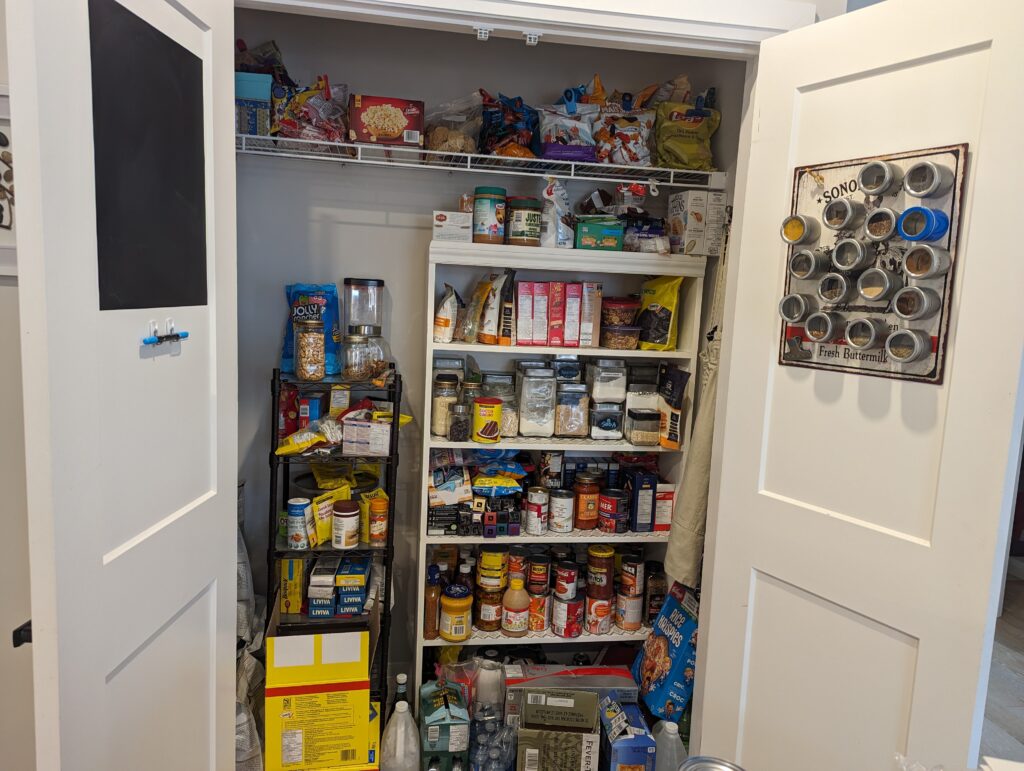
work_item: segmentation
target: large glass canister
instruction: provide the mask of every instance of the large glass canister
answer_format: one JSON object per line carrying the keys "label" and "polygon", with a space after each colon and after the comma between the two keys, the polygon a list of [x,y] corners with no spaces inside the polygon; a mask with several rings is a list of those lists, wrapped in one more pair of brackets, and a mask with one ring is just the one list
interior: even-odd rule
{"label": "large glass canister", "polygon": [[344,294],[346,327],[349,333],[355,333],[353,327],[362,326],[371,326],[379,328],[382,326],[384,281],[379,279],[344,278]]}
{"label": "large glass canister", "polygon": [[387,370],[390,357],[389,349],[385,341],[378,335],[370,333],[378,328],[366,326],[356,326],[351,328],[355,331],[344,338],[345,358],[344,379],[351,381],[363,381],[372,380],[380,376]]}
{"label": "large glass canister", "polygon": [[519,431],[522,436],[553,437],[555,426],[556,388],[557,384],[553,370],[540,368],[530,370],[522,379],[519,408]]}

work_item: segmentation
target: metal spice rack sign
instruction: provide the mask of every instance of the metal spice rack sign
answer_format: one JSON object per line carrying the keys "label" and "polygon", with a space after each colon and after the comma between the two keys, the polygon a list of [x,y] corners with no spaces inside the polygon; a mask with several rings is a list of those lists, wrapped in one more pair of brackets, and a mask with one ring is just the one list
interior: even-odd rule
{"label": "metal spice rack sign", "polygon": [[968,144],[957,145],[795,168],[792,212],[783,222],[779,234],[788,246],[784,296],[779,305],[781,324],[779,364],[938,384],[942,382],[960,223]]}

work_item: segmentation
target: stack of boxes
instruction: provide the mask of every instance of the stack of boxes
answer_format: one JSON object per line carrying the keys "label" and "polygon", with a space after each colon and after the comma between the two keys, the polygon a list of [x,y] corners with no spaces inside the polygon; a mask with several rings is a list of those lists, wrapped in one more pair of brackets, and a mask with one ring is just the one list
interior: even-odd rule
{"label": "stack of boxes", "polygon": [[[306,591],[307,613],[310,618],[349,617],[363,614],[367,602],[372,564],[370,558],[355,556],[323,556],[318,559],[309,575],[308,587]],[[304,570],[305,562],[300,559],[282,561],[281,584],[281,613],[294,614],[301,612]]]}

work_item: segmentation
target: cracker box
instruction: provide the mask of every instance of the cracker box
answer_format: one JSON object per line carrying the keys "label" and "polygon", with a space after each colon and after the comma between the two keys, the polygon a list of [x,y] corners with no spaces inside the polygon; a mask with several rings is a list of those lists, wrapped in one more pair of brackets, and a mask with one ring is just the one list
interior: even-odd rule
{"label": "cracker box", "polygon": [[654,518],[654,531],[658,532],[670,530],[674,511],[675,499],[675,487],[673,483],[659,481],[656,491]]}
{"label": "cracker box", "polygon": [[349,100],[349,138],[350,142],[424,147],[424,103],[419,101],[359,94],[351,94]]}
{"label": "cracker box", "polygon": [[444,211],[433,211],[433,217],[432,240],[452,242],[472,242],[472,213],[466,212]]}
{"label": "cracker box", "polygon": [[635,532],[651,532],[654,528],[655,509],[658,480],[657,474],[635,468],[626,470],[626,489],[630,497],[630,529]]}
{"label": "cracker box", "polygon": [[581,320],[582,284],[578,283],[567,283],[565,295],[565,314],[564,337],[563,345],[567,347],[578,347],[580,343],[580,324]]}
{"label": "cracker box", "polygon": [[516,286],[516,344],[520,346],[533,344],[533,289],[534,283],[530,281],[517,281]]}
{"label": "cracker box", "polygon": [[297,614],[301,612],[305,588],[306,563],[304,559],[286,559],[280,561],[280,612],[284,614]]}
{"label": "cracker box", "polygon": [[526,689],[521,727],[518,732],[517,771],[597,771],[600,752],[600,728],[598,698],[596,694],[584,691],[555,689]]}
{"label": "cracker box", "polygon": [[551,346],[563,346],[565,342],[566,296],[566,282],[553,281],[548,283],[548,329],[547,344]]}
{"label": "cracker box", "polygon": [[[265,729],[265,768],[269,771],[315,771],[341,769],[348,771],[377,768],[376,728],[371,733],[371,707],[369,695],[372,642],[370,630],[332,633],[282,636],[269,636],[266,641]],[[276,618],[271,620],[271,628],[276,628]]]}
{"label": "cracker box", "polygon": [[583,282],[582,289],[580,320],[580,326],[579,347],[594,347],[598,345],[601,319],[602,291],[602,284],[598,282]]}
{"label": "cracker box", "polygon": [[604,701],[601,705],[602,739],[600,761],[600,771],[654,771],[656,758],[655,740],[650,731],[637,704],[619,704],[610,700],[607,707]]}

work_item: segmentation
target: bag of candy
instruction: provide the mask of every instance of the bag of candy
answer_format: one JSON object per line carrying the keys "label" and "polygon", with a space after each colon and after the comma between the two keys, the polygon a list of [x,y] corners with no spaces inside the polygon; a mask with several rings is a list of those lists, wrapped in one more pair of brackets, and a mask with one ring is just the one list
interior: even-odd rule
{"label": "bag of candy", "polygon": [[314,319],[322,321],[324,325],[325,345],[325,371],[327,375],[339,374],[341,367],[341,340],[338,291],[336,284],[288,284],[285,289],[289,310],[281,357],[281,371],[288,373],[294,372],[294,334],[293,321]]}
{"label": "bag of candy", "polygon": [[[541,153],[541,146],[538,115],[536,110],[528,106],[521,97],[509,97],[499,94],[496,99],[483,89],[479,89],[483,101],[482,116],[482,127],[480,137],[480,152],[486,154],[507,154],[522,157],[538,157]],[[511,145],[517,145],[520,149],[513,152],[502,152],[502,149]]]}

